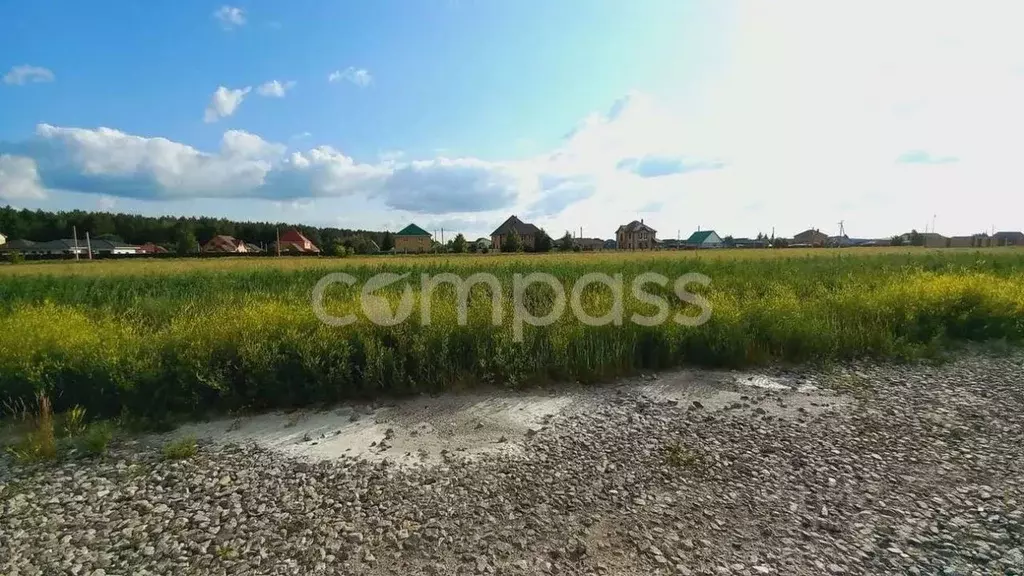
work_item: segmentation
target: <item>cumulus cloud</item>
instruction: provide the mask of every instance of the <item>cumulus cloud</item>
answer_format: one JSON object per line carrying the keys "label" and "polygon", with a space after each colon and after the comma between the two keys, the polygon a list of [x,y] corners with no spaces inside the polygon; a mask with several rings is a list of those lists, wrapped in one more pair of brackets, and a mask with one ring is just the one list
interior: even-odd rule
{"label": "cumulus cloud", "polygon": [[0,199],[9,200],[37,199],[45,197],[45,192],[41,184],[35,161],[31,158],[6,154],[0,154]]}
{"label": "cumulus cloud", "polygon": [[4,83],[10,85],[23,85],[29,83],[37,83],[52,82],[56,79],[53,72],[47,68],[34,66],[26,64],[12,67],[10,71],[5,74],[3,78]]}
{"label": "cumulus cloud", "polygon": [[389,207],[418,213],[439,214],[455,212],[480,212],[508,207],[516,201],[518,187],[517,176],[503,166],[475,159],[439,159],[427,161],[415,161],[400,165],[395,169],[380,192]]}
{"label": "cumulus cloud", "polygon": [[350,67],[342,71],[338,70],[331,72],[328,76],[328,82],[333,83],[345,80],[361,88],[369,86],[374,80],[368,70],[360,68]]}
{"label": "cumulus cloud", "polygon": [[215,122],[222,118],[230,116],[235,112],[240,105],[247,94],[251,91],[251,87],[247,87],[238,89],[229,89],[220,85],[214,93],[204,113],[204,122],[209,123]]}
{"label": "cumulus cloud", "polygon": [[136,136],[108,128],[70,128],[41,124],[30,141],[0,146],[4,154],[0,179],[5,197],[41,197],[44,188],[140,199],[228,198],[262,198],[278,200],[359,195],[378,200],[390,208],[425,214],[467,213],[506,207],[515,201],[524,178],[510,166],[473,159],[437,159],[428,161],[361,163],[330,146],[321,146],[302,151],[288,151],[288,147],[240,130],[225,131],[218,151],[206,152],[165,138]]}
{"label": "cumulus cloud", "polygon": [[291,81],[281,82],[277,80],[271,80],[259,86],[257,90],[258,94],[268,97],[274,97],[281,98],[285,97],[287,91],[292,89],[296,85],[296,81]]}
{"label": "cumulus cloud", "polygon": [[219,21],[224,29],[229,30],[242,26],[246,23],[246,19],[244,10],[237,7],[227,5],[223,5],[213,13],[213,17]]}

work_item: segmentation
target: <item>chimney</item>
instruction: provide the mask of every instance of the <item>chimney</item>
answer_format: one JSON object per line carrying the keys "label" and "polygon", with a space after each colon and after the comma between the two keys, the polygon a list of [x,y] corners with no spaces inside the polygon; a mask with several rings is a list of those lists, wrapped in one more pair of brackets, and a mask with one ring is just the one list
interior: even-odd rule
{"label": "chimney", "polygon": [[641,222],[642,225],[644,223],[644,219],[642,217]]}

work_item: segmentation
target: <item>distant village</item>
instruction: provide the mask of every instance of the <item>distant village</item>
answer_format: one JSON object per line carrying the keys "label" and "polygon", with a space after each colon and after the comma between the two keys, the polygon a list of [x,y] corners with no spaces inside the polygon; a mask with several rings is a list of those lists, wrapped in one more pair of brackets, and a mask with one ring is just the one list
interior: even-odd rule
{"label": "distant village", "polygon": [[1024,246],[1024,231],[1004,231],[958,236],[946,236],[933,232],[912,231],[885,238],[852,238],[844,233],[831,236],[817,229],[808,229],[787,237],[760,233],[754,237],[723,236],[715,230],[695,230],[685,238],[659,238],[656,230],[641,219],[618,226],[613,238],[586,237],[568,231],[560,237],[552,237],[541,228],[511,215],[489,235],[471,241],[459,234],[432,233],[413,223],[394,233],[384,232],[380,244],[364,235],[337,241],[322,249],[297,229],[279,230],[277,240],[268,244],[253,242],[227,235],[216,235],[187,247],[152,243],[129,244],[109,235],[92,239],[86,231],[81,238],[75,230],[74,237],[48,240],[8,239],[0,230],[0,255],[36,258],[99,258],[114,257],[213,254],[256,255],[330,255],[397,253],[401,254],[465,252],[471,253],[629,250],[689,250],[745,248],[833,248],[887,246],[919,246],[929,248],[975,248],[1005,246]]}

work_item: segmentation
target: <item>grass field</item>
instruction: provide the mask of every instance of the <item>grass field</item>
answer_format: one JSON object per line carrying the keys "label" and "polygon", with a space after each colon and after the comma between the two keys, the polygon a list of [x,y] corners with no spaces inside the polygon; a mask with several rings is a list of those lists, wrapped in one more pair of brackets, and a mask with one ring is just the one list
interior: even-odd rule
{"label": "grass field", "polygon": [[[57,410],[78,404],[97,414],[135,413],[145,415],[213,409],[284,407],[353,397],[437,391],[486,383],[513,386],[548,380],[595,381],[638,371],[688,364],[736,366],[777,361],[826,361],[862,356],[903,358],[934,354],[955,341],[1020,340],[1024,337],[1024,249],[938,250],[885,248],[836,250],[745,250],[688,252],[392,257],[331,259],[285,258],[56,262],[0,266],[0,399],[28,399],[41,390],[51,397]],[[626,282],[623,325],[589,326],[567,313],[550,326],[527,326],[518,342],[508,321],[493,326],[490,293],[481,285],[470,291],[467,326],[456,322],[455,291],[443,286],[431,298],[433,323],[423,325],[419,313],[424,296],[415,281],[413,316],[396,326],[378,326],[364,320],[341,328],[324,325],[311,310],[311,291],[321,276],[341,270],[363,281],[378,273],[493,273],[502,281],[504,318],[512,316],[512,275],[546,271],[568,288],[586,272],[621,273]],[[692,327],[670,322],[646,327],[627,321],[632,313],[651,314],[655,309],[629,292],[628,281],[650,271],[673,279],[691,271],[707,275],[712,284],[693,290],[708,299],[713,314],[705,325]],[[359,313],[358,287],[332,286],[324,302],[332,314]],[[598,316],[612,304],[611,291],[592,285],[581,293],[585,310]],[[526,308],[540,315],[550,308],[553,291],[536,285],[525,293]],[[697,307],[678,300],[670,289],[650,285],[646,290],[665,297],[675,310],[693,315]],[[395,304],[400,297],[398,287],[381,292]]]}

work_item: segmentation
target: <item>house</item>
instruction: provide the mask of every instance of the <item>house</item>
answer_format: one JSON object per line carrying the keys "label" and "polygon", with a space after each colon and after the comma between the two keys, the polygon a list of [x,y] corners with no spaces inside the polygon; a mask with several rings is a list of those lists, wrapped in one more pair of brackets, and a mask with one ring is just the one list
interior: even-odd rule
{"label": "house", "polygon": [[535,245],[536,239],[540,231],[535,225],[523,222],[513,215],[491,233],[491,249],[500,250],[507,241],[508,237],[514,229],[520,238],[523,248],[532,250]]}
{"label": "house", "polygon": [[687,247],[700,249],[707,248],[718,248],[723,246],[723,240],[713,229],[706,231],[695,231],[686,241]]}
{"label": "house", "polygon": [[34,253],[37,243],[29,240],[15,239],[0,245],[0,252],[12,252],[16,251],[26,255]]}
{"label": "house", "polygon": [[616,231],[616,242],[619,249],[635,250],[638,249],[653,249],[657,246],[656,230],[645,224],[642,218],[621,226]]}
{"label": "house", "polygon": [[608,249],[611,250],[617,249],[617,240],[611,239],[604,241],[604,249]]}
{"label": "house", "polygon": [[278,247],[281,253],[305,253],[320,254],[320,249],[307,238],[297,230],[293,229],[285,233],[280,235],[280,240],[271,244],[271,251],[278,251]]}
{"label": "house", "polygon": [[841,236],[829,236],[826,242],[826,245],[832,247],[847,247],[852,246],[856,243],[847,236],[843,235]]}
{"label": "house", "polygon": [[474,241],[476,246],[477,250],[489,249],[491,245],[491,240],[484,237],[480,237]]}
{"label": "house", "polygon": [[6,242],[6,237],[4,234],[0,233],[0,246],[4,245]]}
{"label": "house", "polygon": [[[943,248],[948,246],[948,238],[939,234],[931,232],[927,232],[923,233],[917,233],[921,238],[921,246],[931,248]],[[913,245],[913,240],[914,232],[902,234],[902,240],[905,245]]]}
{"label": "house", "polygon": [[992,235],[991,240],[991,246],[1024,246],[1024,232],[1016,231],[1000,231]]}
{"label": "house", "polygon": [[794,236],[791,245],[802,245],[818,247],[826,244],[829,238],[826,234],[822,233],[816,229],[809,229]]}
{"label": "house", "polygon": [[396,252],[427,252],[431,249],[432,235],[415,224],[411,223],[393,236],[394,240],[394,248]]}
{"label": "house", "polygon": [[598,238],[573,238],[573,245],[578,247],[583,251],[590,251],[603,250],[606,240]]}
{"label": "house", "polygon": [[665,249],[681,249],[685,247],[685,240],[675,239],[665,239],[658,241],[658,247]]}
{"label": "house", "polygon": [[947,246],[957,248],[975,248],[986,247],[992,245],[992,237],[989,237],[988,234],[983,233],[979,234],[974,234],[970,236],[954,236],[949,238],[948,241]]}
{"label": "house", "polygon": [[247,246],[243,241],[227,235],[217,235],[212,238],[202,247],[201,251],[205,253],[245,253],[249,252]]}
{"label": "house", "polygon": [[748,238],[743,237],[739,238],[733,238],[732,245],[737,248],[763,248],[769,246],[769,240],[766,238]]}
{"label": "house", "polygon": [[161,246],[155,244],[151,242],[149,242],[142,245],[138,248],[139,252],[143,254],[159,254],[166,253],[169,251],[167,249]]}

